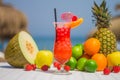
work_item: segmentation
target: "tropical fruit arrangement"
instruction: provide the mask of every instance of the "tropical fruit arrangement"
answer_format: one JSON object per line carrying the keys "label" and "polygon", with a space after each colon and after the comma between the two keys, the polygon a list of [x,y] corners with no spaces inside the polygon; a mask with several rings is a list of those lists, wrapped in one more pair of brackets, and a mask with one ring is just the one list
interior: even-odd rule
{"label": "tropical fruit arrangement", "polygon": [[[75,47],[79,45],[77,45],[73,46],[73,53],[72,53],[75,60],[74,61],[74,65],[76,62],[76,68],[81,71],[93,72],[98,71],[103,71],[103,73],[107,75],[111,72],[115,72],[116,73],[120,72],[120,68],[119,64],[120,64],[119,56],[120,58],[119,54],[120,56],[120,51],[117,51],[116,46],[117,45],[116,42],[116,38],[113,32],[109,30],[111,16],[109,11],[108,13],[108,8],[106,8],[106,4],[105,0],[103,0],[103,1],[100,5],[100,6],[95,3],[97,2],[94,2],[94,6],[92,7],[92,11],[94,19],[95,23],[96,22],[95,24],[98,30],[92,35],[94,36],[88,39],[82,44],[80,45],[83,45],[83,48],[79,47],[79,49],[77,49],[77,47],[75,52]],[[73,59],[69,61],[71,62],[68,62],[70,66],[73,67],[72,64]],[[83,50],[83,53],[80,52],[82,51],[78,50],[81,49]],[[82,56],[80,55],[82,54]],[[72,69],[74,68],[70,68]]]}
{"label": "tropical fruit arrangement", "polygon": [[[98,29],[93,36],[82,43],[78,43],[78,44],[72,46],[72,55],[68,62],[65,64],[64,69],[64,70],[69,71],[75,70],[88,72],[93,73],[97,71],[103,71],[103,74],[107,75],[111,72],[117,73],[120,72],[120,51],[117,50],[116,46],[117,46],[116,42],[116,38],[113,32],[109,30],[111,15],[106,6],[106,4],[105,0],[103,0],[103,2],[99,5],[94,2],[94,6],[92,7],[92,11],[96,27]],[[53,66],[59,70],[62,68],[58,62],[53,62],[54,60],[54,56],[52,51],[50,50],[39,50],[37,46],[37,45],[32,37],[28,32],[22,31],[21,31],[12,38],[9,42],[6,48],[5,53],[5,58],[10,65],[14,67],[20,68],[24,68],[27,71],[29,71],[37,69],[37,68],[43,70],[43,71],[47,71],[51,66],[53,63]],[[83,18],[78,18],[77,16],[70,12],[66,12],[61,15],[61,19],[68,22],[64,25],[69,25],[71,29],[78,27],[83,22]]]}
{"label": "tropical fruit arrangement", "polygon": [[[103,0],[103,2],[99,5],[96,4],[96,2],[94,2],[94,6],[92,7],[92,11],[94,19],[95,23],[96,22],[95,24],[98,30],[93,35],[92,37],[86,40],[83,44],[83,48],[79,47],[79,48],[83,50],[82,56],[81,57],[81,53],[80,49],[78,54],[77,52],[78,50],[76,47],[76,55],[74,52],[76,46],[77,45],[73,46],[73,57],[76,58],[75,64],[77,60],[76,68],[81,71],[95,72],[96,71],[103,71],[103,73],[107,75],[111,72],[119,73],[118,72],[120,71],[120,67],[119,65],[120,63],[119,56],[120,58],[119,54],[120,56],[120,51],[117,51],[116,46],[117,46],[116,42],[116,38],[113,32],[109,30],[111,15],[106,6],[106,4],[105,0]],[[71,59],[69,63],[73,61]],[[68,65],[72,66],[72,62],[71,64]],[[90,63],[91,61],[91,65]],[[88,64],[90,65],[87,65]]]}

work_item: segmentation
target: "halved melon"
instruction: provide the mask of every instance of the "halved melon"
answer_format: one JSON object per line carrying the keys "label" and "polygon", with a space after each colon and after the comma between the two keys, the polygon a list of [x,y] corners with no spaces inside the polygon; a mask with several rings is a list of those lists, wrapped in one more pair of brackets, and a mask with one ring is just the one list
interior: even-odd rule
{"label": "halved melon", "polygon": [[8,63],[14,67],[20,67],[18,68],[23,67],[24,67],[25,64],[30,63],[30,64],[34,64],[36,56],[36,55],[38,52],[39,51],[37,46],[31,35],[24,31],[22,31],[20,32],[13,37],[8,44],[5,51],[5,58]]}

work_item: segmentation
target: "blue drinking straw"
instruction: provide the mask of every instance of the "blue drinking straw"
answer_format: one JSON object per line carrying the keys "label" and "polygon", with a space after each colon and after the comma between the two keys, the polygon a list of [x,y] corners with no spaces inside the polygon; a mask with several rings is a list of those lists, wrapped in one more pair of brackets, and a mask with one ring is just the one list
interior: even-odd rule
{"label": "blue drinking straw", "polygon": [[56,8],[54,8],[54,13],[55,23],[55,27],[57,27],[57,23],[56,25],[57,19],[57,15]]}

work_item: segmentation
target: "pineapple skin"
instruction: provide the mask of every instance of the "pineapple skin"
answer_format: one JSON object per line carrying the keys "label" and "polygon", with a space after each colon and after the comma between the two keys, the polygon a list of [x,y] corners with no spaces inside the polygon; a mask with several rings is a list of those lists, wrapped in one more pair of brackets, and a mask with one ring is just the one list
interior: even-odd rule
{"label": "pineapple skin", "polygon": [[106,57],[108,53],[109,54],[115,51],[116,51],[117,44],[116,40],[116,36],[115,35],[112,31],[107,28],[99,28],[93,35],[93,37],[98,39],[100,41],[101,45],[99,53],[101,53],[105,55]]}

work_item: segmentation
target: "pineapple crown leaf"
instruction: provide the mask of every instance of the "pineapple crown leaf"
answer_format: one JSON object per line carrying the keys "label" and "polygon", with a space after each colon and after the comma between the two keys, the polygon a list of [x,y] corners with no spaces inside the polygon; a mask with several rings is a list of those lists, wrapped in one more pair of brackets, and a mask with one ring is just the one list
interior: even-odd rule
{"label": "pineapple crown leaf", "polygon": [[94,10],[100,10],[98,5],[97,5],[95,1],[94,2],[94,8],[93,6]]}
{"label": "pineapple crown leaf", "polygon": [[103,1],[100,6],[100,8],[105,9],[106,9],[106,4],[105,0],[103,0]]}
{"label": "pineapple crown leaf", "polygon": [[93,21],[97,23],[95,25],[100,28],[101,27],[107,27],[105,28],[109,27],[110,23],[111,15],[109,11],[108,13],[108,8],[106,6],[106,2],[107,1],[103,0],[101,4],[99,6],[94,0],[94,7],[93,5],[92,10],[93,16],[91,16],[95,18],[94,19]]}

